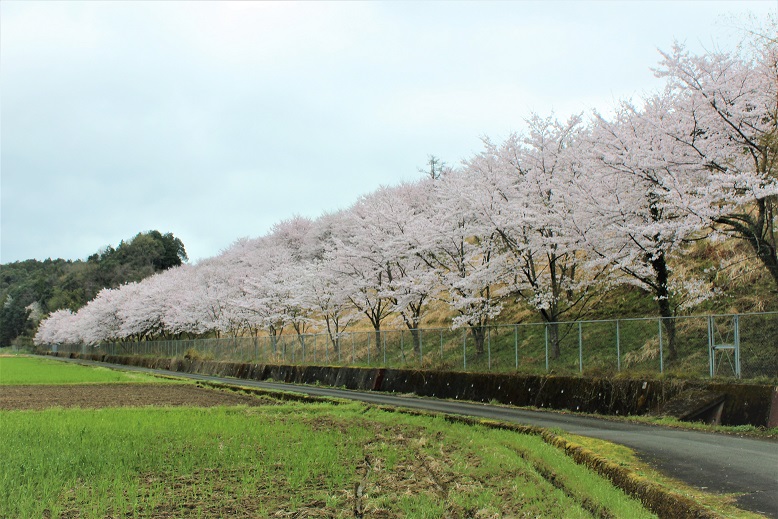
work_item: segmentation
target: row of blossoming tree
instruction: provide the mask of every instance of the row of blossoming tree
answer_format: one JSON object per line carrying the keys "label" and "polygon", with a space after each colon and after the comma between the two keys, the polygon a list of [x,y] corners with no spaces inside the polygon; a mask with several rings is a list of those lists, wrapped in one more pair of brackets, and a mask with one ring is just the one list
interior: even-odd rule
{"label": "row of blossoming tree", "polygon": [[[528,119],[526,131],[497,144],[486,139],[483,150],[456,167],[417,182],[382,188],[361,198],[350,208],[314,219],[295,217],[277,224],[265,237],[240,240],[217,257],[165,271],[141,282],[104,290],[77,313],[60,309],[42,322],[35,339],[37,344],[86,343],[188,336],[252,336],[327,330],[335,349],[341,332],[357,318],[368,320],[377,335],[390,319],[403,323],[414,335],[431,301],[445,301],[450,307],[454,327],[468,327],[478,350],[483,348],[486,325],[500,313],[505,300],[520,301],[548,323],[555,356],[560,353],[557,322],[578,317],[588,304],[615,284],[634,283],[653,295],[662,318],[674,315],[674,300],[698,301],[710,293],[703,283],[688,276],[674,276],[667,260],[682,253],[689,240],[733,236],[744,240],[778,286],[775,222],[778,97],[778,45],[775,38],[762,33],[733,52],[716,51],[694,56],[679,44],[664,55],[656,74],[665,80],[665,89],[635,104],[623,101],[612,116],[573,117],[567,121],[534,115]],[[674,323],[665,321],[671,359],[676,355]]]}

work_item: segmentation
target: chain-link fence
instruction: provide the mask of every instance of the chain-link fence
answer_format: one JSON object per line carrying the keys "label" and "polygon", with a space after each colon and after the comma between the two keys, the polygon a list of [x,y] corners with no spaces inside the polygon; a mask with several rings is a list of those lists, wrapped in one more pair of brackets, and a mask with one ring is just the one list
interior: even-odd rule
{"label": "chain-link fence", "polygon": [[346,332],[338,335],[285,333],[275,336],[103,343],[95,347],[83,345],[57,345],[58,351],[161,356],[259,363],[338,365],[504,372],[610,375],[623,372],[635,375],[665,373],[688,377],[778,378],[778,312],[731,315],[680,317],[669,319],[652,318],[520,324],[457,329],[439,328]]}

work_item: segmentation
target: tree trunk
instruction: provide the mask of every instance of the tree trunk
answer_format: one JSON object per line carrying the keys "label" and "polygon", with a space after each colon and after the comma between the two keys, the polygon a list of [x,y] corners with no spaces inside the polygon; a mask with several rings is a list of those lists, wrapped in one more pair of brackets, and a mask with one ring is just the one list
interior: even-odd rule
{"label": "tree trunk", "polygon": [[411,304],[410,307],[411,311],[406,313],[405,311],[401,312],[401,316],[406,326],[409,330],[412,336],[413,348],[414,353],[416,356],[420,356],[422,351],[422,334],[419,323],[420,320],[421,304],[415,305]]}
{"label": "tree trunk", "polygon": [[381,333],[380,328],[375,328],[374,331],[375,345],[376,351],[380,356],[381,348]]}
{"label": "tree trunk", "polygon": [[[340,338],[339,335],[339,326],[337,320],[328,316],[325,319],[328,335],[332,345],[334,355],[337,356],[340,350],[339,345]],[[332,332],[334,327],[334,333]]]}
{"label": "tree trunk", "polygon": [[669,298],[669,292],[668,285],[669,273],[664,254],[660,252],[652,262],[652,266],[656,276],[655,296],[656,296],[660,314],[664,328],[666,332],[666,343],[663,339],[663,344],[667,343],[668,357],[668,361],[673,361],[677,359],[676,338],[676,330],[674,317]]}
{"label": "tree trunk", "polygon": [[277,334],[275,329],[271,326],[269,329],[270,340],[271,348],[272,353],[275,355],[278,353],[277,348],[278,344],[277,341],[278,339]]}
{"label": "tree trunk", "polygon": [[547,339],[550,346],[550,355],[551,359],[556,360],[561,356],[559,325],[559,314],[556,306],[552,304],[551,308],[541,309],[540,314],[543,320],[546,324]]}
{"label": "tree trunk", "polygon": [[548,323],[549,341],[551,348],[551,358],[556,361],[561,356],[561,352],[559,330],[559,323],[555,321]]}
{"label": "tree trunk", "polygon": [[778,288],[778,253],[774,241],[774,231],[773,222],[775,211],[775,197],[758,199],[756,203],[757,211],[756,217],[745,214],[736,214],[719,217],[715,221],[728,227],[731,232],[748,242],[758,258],[767,269]]}
{"label": "tree trunk", "polygon": [[470,325],[471,334],[474,340],[476,352],[476,356],[480,356],[484,354],[485,351],[484,348],[486,333],[486,326],[480,325]]}
{"label": "tree trunk", "polygon": [[752,243],[752,246],[756,249],[757,255],[769,272],[777,288],[778,288],[778,257],[776,257],[776,250],[769,244],[763,241],[760,243]]}
{"label": "tree trunk", "polygon": [[413,347],[414,353],[417,357],[421,355],[421,332],[419,328],[409,328],[410,332],[412,336]]}

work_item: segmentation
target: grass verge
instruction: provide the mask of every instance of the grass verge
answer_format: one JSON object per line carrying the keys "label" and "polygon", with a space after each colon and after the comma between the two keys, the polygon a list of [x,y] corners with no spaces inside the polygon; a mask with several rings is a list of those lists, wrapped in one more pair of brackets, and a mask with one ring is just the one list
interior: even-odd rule
{"label": "grass verge", "polygon": [[576,444],[589,451],[608,464],[617,466],[633,474],[633,481],[647,481],[668,493],[674,494],[690,500],[707,510],[715,517],[723,517],[735,519],[751,519],[764,518],[760,515],[736,507],[735,500],[738,496],[734,494],[729,495],[708,493],[687,485],[682,482],[666,476],[640,460],[632,450],[626,447],[602,440],[559,432],[558,436],[571,444]]}
{"label": "grass verge", "polygon": [[660,416],[631,416],[629,417],[615,417],[616,419],[638,423],[657,425],[681,429],[694,430],[741,436],[747,436],[757,438],[778,440],[778,427],[767,428],[749,425],[731,426],[714,425],[701,422],[696,422],[682,421],[672,417]]}

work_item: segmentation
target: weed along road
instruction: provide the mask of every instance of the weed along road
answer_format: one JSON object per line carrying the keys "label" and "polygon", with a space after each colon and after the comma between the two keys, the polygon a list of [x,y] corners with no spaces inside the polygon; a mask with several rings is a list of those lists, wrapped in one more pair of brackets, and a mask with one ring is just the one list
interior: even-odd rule
{"label": "weed along road", "polygon": [[218,377],[62,358],[60,360],[192,379],[196,380],[299,393],[315,396],[357,400],[372,404],[394,406],[489,419],[548,428],[558,428],[574,434],[601,439],[624,445],[636,451],[643,460],[663,472],[692,486],[714,492],[744,494],[736,500],[740,507],[778,519],[778,442],[774,441],[676,429],[659,426],[627,423],[592,417],[522,409],[468,402],[448,401],[391,394]]}

